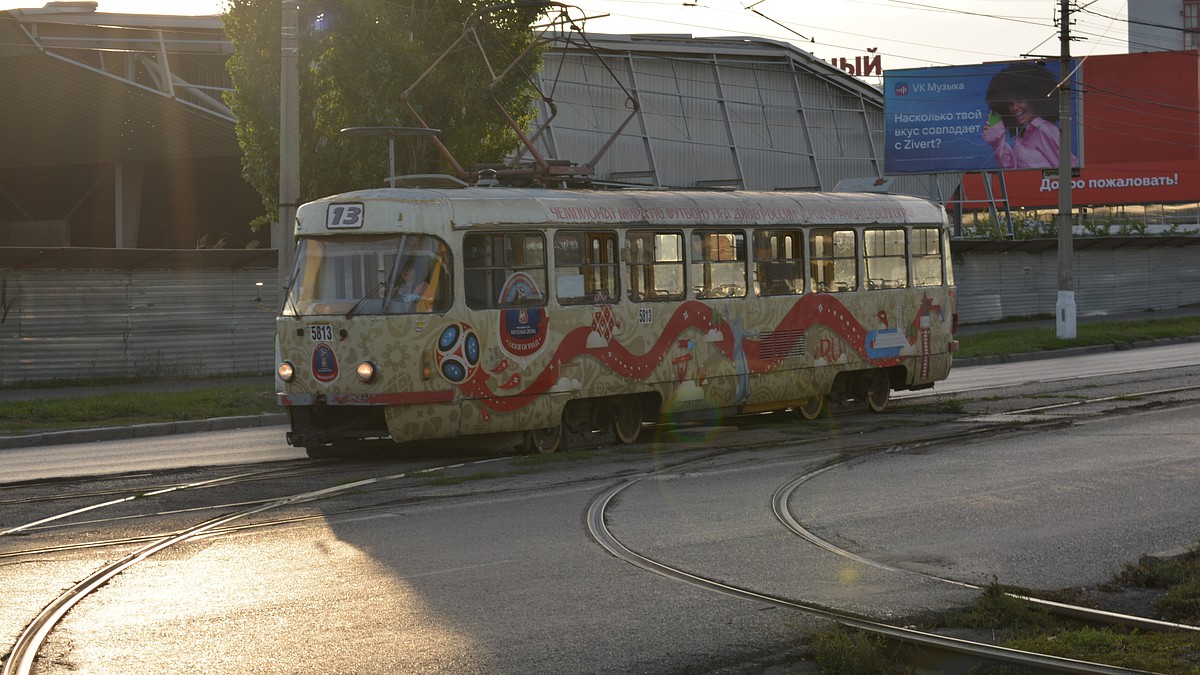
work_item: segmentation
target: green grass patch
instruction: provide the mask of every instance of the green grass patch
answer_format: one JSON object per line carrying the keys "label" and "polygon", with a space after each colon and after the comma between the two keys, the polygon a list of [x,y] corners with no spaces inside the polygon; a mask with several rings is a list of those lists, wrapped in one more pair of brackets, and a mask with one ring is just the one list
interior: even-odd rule
{"label": "green grass patch", "polygon": [[[1174,675],[1200,675],[1200,646],[1194,633],[1181,631],[1148,632],[1117,627],[1094,627],[1054,615],[1045,609],[1010,595],[1032,595],[1019,589],[1007,588],[993,581],[970,608],[937,617],[927,629],[955,628],[979,631],[997,643],[1010,648],[1131,669]],[[1126,567],[1114,580],[1102,586],[1101,590],[1114,593],[1128,587],[1155,588],[1166,591],[1157,606],[1165,620],[1200,625],[1200,546],[1183,556],[1166,559],[1148,558]],[[1069,589],[1045,598],[1061,602],[1081,604],[1077,589]]]}
{"label": "green grass patch", "polygon": [[1044,609],[1009,594],[1015,591],[994,581],[983,587],[983,592],[973,606],[965,610],[950,613],[940,617],[937,623],[941,626],[952,628],[962,628],[985,632],[995,641],[1004,641],[1041,633],[1053,627],[1057,621]]}
{"label": "green grass patch", "polygon": [[1148,633],[1100,628],[1085,627],[1072,630],[1064,630],[1006,642],[1004,646],[1022,650],[1142,671],[1175,675],[1194,675],[1200,672],[1199,652],[1194,634],[1160,632]]}
{"label": "green grass patch", "polygon": [[0,409],[0,434],[17,435],[48,430],[60,430],[199,419],[281,412],[271,385],[243,384],[215,384],[189,391],[165,392],[122,392],[66,398],[6,402]]}
{"label": "green grass patch", "polygon": [[1161,590],[1165,592],[1156,604],[1165,620],[1200,626],[1200,544],[1182,556],[1170,558],[1144,558],[1136,564],[1128,564],[1110,586],[1117,587],[1128,586]]}
{"label": "green grass patch", "polygon": [[1200,334],[1200,317],[1184,317],[1184,318],[1111,322],[1081,323],[1077,325],[1075,340],[1058,339],[1055,328],[998,329],[994,331],[958,336],[960,346],[954,357],[959,359],[1053,350],[1084,346],[1111,345],[1119,349],[1128,348],[1134,343],[1159,339],[1191,337]]}
{"label": "green grass patch", "polygon": [[821,673],[828,675],[859,675],[866,674],[891,675],[909,672],[907,668],[897,662],[893,654],[893,650],[883,638],[858,630],[840,625],[814,633],[810,642],[810,658],[818,666]]}

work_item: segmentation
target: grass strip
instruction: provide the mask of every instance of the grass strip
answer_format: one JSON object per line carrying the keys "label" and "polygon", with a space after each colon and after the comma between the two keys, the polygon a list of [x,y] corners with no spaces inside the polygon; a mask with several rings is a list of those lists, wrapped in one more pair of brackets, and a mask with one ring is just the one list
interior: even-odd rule
{"label": "grass strip", "polygon": [[262,385],[250,384],[215,384],[188,391],[146,392],[117,392],[104,394],[36,400],[19,400],[5,402],[0,413],[0,434],[13,435],[50,430],[60,430],[212,418],[280,412],[271,384]]}
{"label": "grass strip", "polygon": [[969,358],[1044,351],[1086,346],[1111,345],[1119,349],[1128,348],[1135,343],[1160,339],[1185,338],[1200,335],[1200,317],[1077,324],[1075,340],[1059,340],[1054,327],[1038,328],[1004,329],[958,336],[960,346],[955,358]]}
{"label": "grass strip", "polygon": [[[1001,585],[993,579],[970,607],[913,622],[923,630],[940,633],[969,631],[968,638],[1037,653],[1143,671],[1175,675],[1197,675],[1200,671],[1200,647],[1194,633],[1182,631],[1144,631],[1113,626],[1092,626],[1050,614],[1044,607],[1013,597],[1009,592],[1024,596],[1042,595],[1063,602],[1088,603],[1086,596],[1078,596],[1082,589],[1067,589],[1056,593],[1040,594]],[[1167,558],[1146,557],[1135,564],[1129,564],[1113,580],[1096,588],[1109,594],[1132,588],[1150,588],[1161,591],[1153,609],[1138,613],[1178,623],[1200,626],[1200,543],[1181,555]],[[811,639],[809,657],[823,673],[902,675],[926,671],[897,654],[893,646],[880,639],[857,630],[837,626],[815,632]],[[979,675],[1007,675],[1024,671],[998,666],[971,671]]]}

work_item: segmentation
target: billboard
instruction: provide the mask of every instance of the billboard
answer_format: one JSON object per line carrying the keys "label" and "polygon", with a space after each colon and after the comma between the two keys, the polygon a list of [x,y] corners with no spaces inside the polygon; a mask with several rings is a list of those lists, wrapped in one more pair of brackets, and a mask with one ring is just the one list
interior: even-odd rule
{"label": "billboard", "polygon": [[[1059,167],[1059,65],[1057,61],[1023,61],[1013,62],[884,71],[885,172],[889,174],[959,172],[1054,168]],[[1071,141],[1073,166],[1081,166],[1082,150],[1079,72],[1072,61]]]}
{"label": "billboard", "polygon": [[[1073,200],[1076,205],[1114,205],[1194,202],[1200,200],[1200,54],[1194,51],[1101,55],[1087,57],[1079,70],[1084,94],[1083,136],[1087,145],[1087,164],[1072,181]],[[1021,171],[1006,173],[1005,186],[1010,207],[1053,208],[1058,204],[1058,177],[1041,176],[1039,172]],[[963,183],[963,205],[973,209],[986,206],[987,192],[981,175],[967,174]],[[1000,185],[993,174],[992,194],[1001,196]]]}

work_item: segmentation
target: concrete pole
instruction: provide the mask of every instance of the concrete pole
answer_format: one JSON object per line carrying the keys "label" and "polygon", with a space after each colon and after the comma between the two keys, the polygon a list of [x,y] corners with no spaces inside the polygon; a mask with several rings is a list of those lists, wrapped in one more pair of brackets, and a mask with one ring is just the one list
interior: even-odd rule
{"label": "concrete pole", "polygon": [[1056,306],[1056,336],[1063,341],[1076,339],[1076,309],[1073,279],[1073,235],[1072,202],[1071,129],[1072,125],[1071,106],[1071,63],[1069,37],[1069,0],[1060,0],[1060,40],[1061,44],[1060,63],[1059,113],[1060,135],[1058,241],[1058,294]]}
{"label": "concrete pole", "polygon": [[278,274],[281,288],[286,285],[290,276],[294,252],[294,222],[300,194],[299,119],[299,36],[298,32],[299,14],[299,0],[282,0],[281,49],[280,116],[279,214],[273,238],[278,250]]}

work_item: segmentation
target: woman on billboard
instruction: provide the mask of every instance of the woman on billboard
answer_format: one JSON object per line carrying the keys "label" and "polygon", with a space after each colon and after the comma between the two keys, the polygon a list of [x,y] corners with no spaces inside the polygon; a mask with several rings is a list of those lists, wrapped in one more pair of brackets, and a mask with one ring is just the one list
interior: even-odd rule
{"label": "woman on billboard", "polygon": [[[1060,130],[1058,126],[1058,97],[1053,95],[1057,90],[1058,78],[1044,66],[1031,62],[1010,65],[995,75],[989,83],[986,96],[991,113],[983,129],[983,139],[992,147],[999,169],[1028,168],[1051,168],[1059,166]],[[1077,158],[1072,153],[1071,166],[1078,166]]]}

